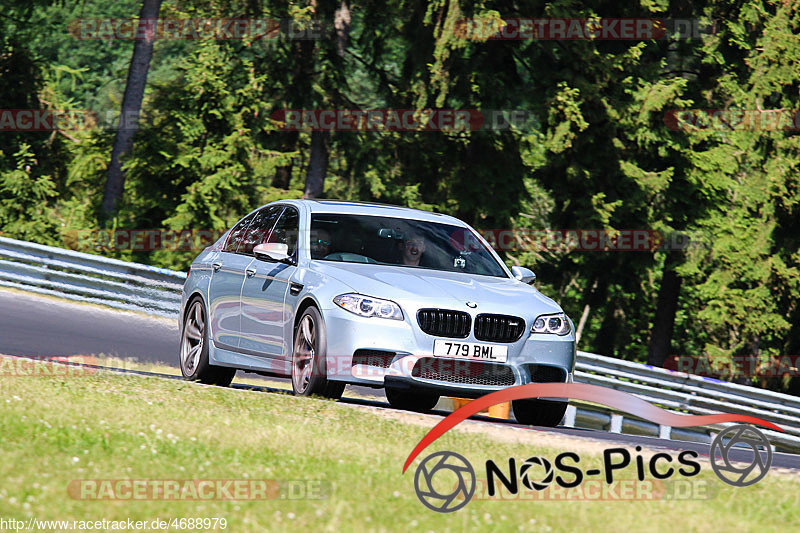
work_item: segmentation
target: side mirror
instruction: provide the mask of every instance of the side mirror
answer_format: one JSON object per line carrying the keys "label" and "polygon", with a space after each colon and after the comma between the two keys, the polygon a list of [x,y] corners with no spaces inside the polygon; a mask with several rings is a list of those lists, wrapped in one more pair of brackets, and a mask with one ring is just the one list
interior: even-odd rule
{"label": "side mirror", "polygon": [[279,243],[264,243],[254,247],[253,252],[256,259],[271,262],[278,262],[290,264],[292,263],[291,257],[288,254],[288,245]]}
{"label": "side mirror", "polygon": [[525,267],[513,266],[511,270],[512,274],[515,278],[523,283],[527,284],[531,284],[535,282],[536,276],[533,271]]}

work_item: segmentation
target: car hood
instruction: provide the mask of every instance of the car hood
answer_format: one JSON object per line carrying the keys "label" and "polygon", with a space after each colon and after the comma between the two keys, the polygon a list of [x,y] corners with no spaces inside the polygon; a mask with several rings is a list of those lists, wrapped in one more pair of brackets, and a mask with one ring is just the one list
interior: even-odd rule
{"label": "car hood", "polygon": [[446,272],[397,266],[314,261],[312,268],[351,287],[361,294],[395,301],[415,308],[430,307],[464,309],[467,301],[478,304],[477,311],[492,313],[542,314],[562,312],[560,306],[534,288],[514,279]]}

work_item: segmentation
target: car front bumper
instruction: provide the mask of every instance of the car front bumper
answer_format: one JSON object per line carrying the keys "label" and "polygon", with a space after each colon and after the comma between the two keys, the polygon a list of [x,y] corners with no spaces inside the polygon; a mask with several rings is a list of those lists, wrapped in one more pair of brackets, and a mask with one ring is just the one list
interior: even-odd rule
{"label": "car front bumper", "polygon": [[575,357],[575,342],[573,333],[563,336],[524,333],[521,339],[512,343],[489,343],[475,339],[472,333],[466,338],[451,340],[508,346],[508,355],[506,363],[494,363],[432,356],[436,337],[426,334],[407,317],[404,321],[360,317],[339,308],[328,308],[323,313],[326,327],[327,349],[326,365],[329,379],[370,386],[424,389],[457,396],[475,397],[516,385],[541,382],[570,382],[573,376]]}

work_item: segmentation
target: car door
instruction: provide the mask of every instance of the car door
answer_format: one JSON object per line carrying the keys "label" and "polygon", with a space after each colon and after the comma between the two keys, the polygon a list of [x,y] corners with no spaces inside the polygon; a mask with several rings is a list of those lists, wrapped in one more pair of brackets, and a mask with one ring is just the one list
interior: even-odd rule
{"label": "car door", "polygon": [[235,350],[239,345],[241,309],[241,291],[246,269],[253,259],[252,255],[248,256],[237,253],[239,246],[247,233],[247,229],[258,212],[254,212],[241,220],[233,227],[220,254],[212,263],[212,272],[209,289],[209,309],[211,333],[214,345],[224,349]]}
{"label": "car door", "polygon": [[272,358],[281,357],[289,350],[288,346],[291,341],[283,338],[284,323],[292,317],[285,307],[285,300],[289,284],[289,279],[296,269],[298,240],[299,216],[297,209],[291,206],[286,206],[273,229],[263,242],[288,244],[288,255],[293,259],[291,264],[256,259],[250,266],[242,289],[242,334],[240,342],[240,351]]}

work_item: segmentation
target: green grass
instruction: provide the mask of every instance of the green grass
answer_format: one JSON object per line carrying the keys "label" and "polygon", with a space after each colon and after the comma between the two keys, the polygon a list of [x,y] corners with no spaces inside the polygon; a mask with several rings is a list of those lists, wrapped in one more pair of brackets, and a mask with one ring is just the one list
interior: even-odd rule
{"label": "green grass", "polygon": [[[181,370],[176,366],[171,366],[162,362],[156,362],[140,361],[134,358],[125,359],[109,356],[100,356],[90,362],[91,364],[109,368],[132,371],[140,371],[175,376],[181,376]],[[244,373],[239,371],[232,382],[241,385],[249,385],[281,390],[291,394],[292,388],[289,378],[281,378],[267,377],[252,373]],[[371,400],[375,400],[375,396],[369,396],[347,387],[345,397]],[[448,404],[447,409],[453,410]]]}
{"label": "green grass", "polygon": [[[404,476],[400,470],[408,454],[437,419],[359,408],[330,401],[199,386],[183,382],[102,373],[81,377],[0,377],[0,518],[80,520],[148,520],[179,517],[225,517],[229,531],[490,531],[788,531],[800,528],[800,485],[797,475],[770,473],[764,480],[749,488],[732,488],[719,482],[706,463],[699,477],[713,487],[710,498],[685,501],[628,501],[606,502],[572,501],[473,501],[455,514],[441,515],[422,507],[413,490],[414,464]],[[333,484],[329,498],[317,500],[213,501],[88,501],[70,498],[66,488],[73,479],[232,479],[319,480]],[[536,454],[552,458],[560,452],[587,446],[540,432],[503,428],[489,432],[474,424],[458,426],[422,453],[423,457],[435,450],[454,450],[469,458],[482,479],[482,464],[490,458],[501,464],[510,456],[523,459]],[[581,450],[582,464],[599,466],[601,449],[612,444],[599,444],[589,453]]]}

